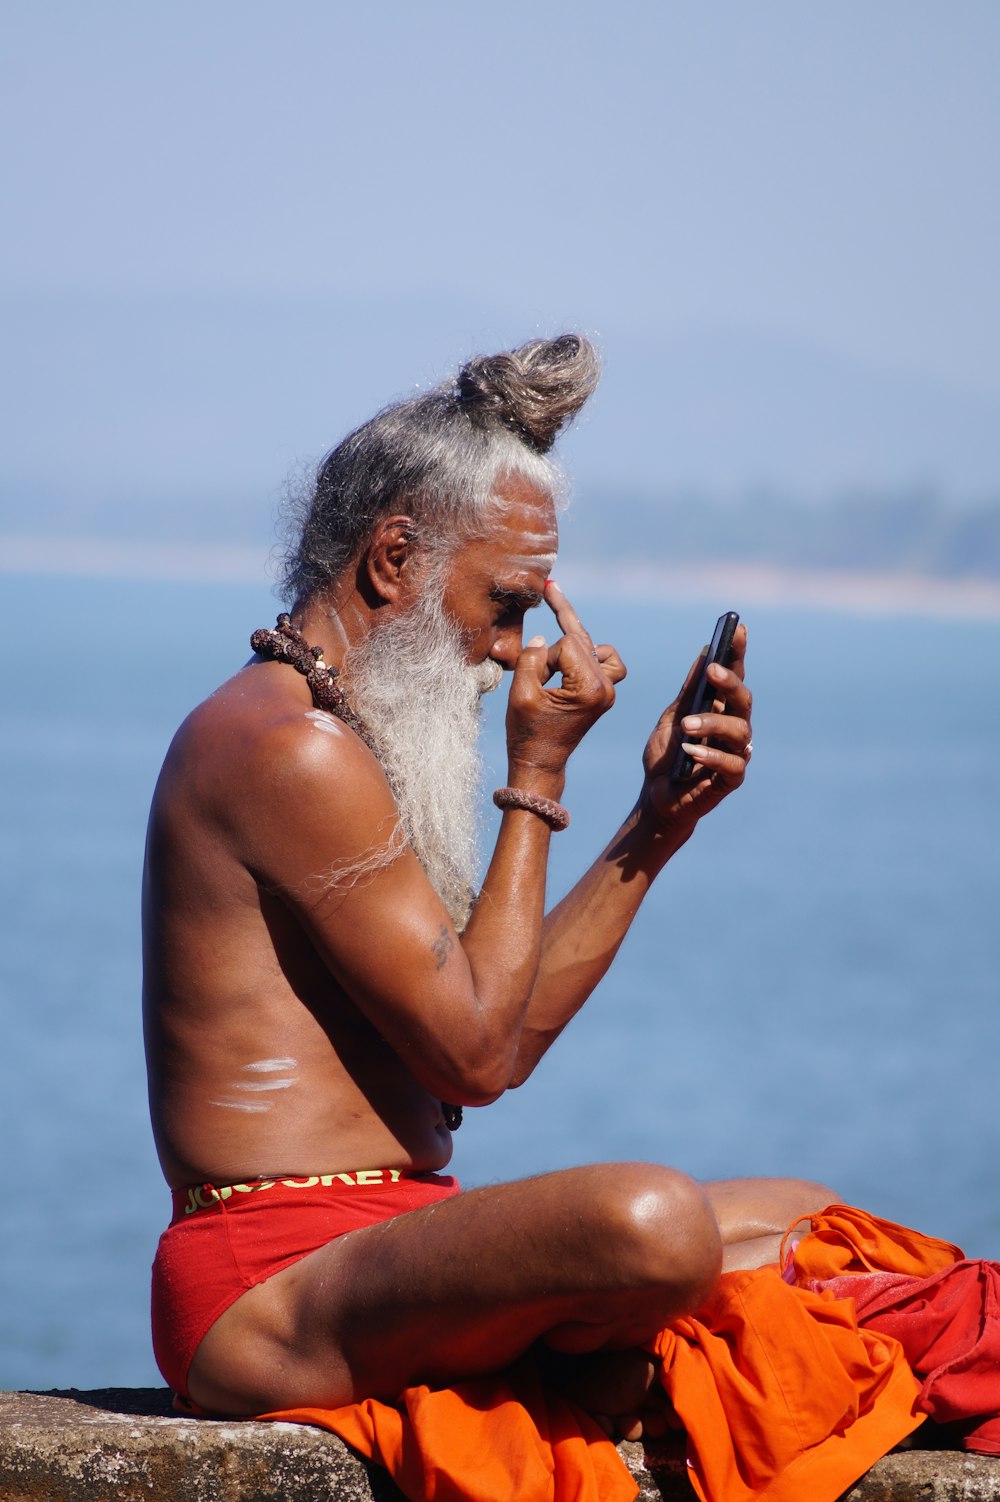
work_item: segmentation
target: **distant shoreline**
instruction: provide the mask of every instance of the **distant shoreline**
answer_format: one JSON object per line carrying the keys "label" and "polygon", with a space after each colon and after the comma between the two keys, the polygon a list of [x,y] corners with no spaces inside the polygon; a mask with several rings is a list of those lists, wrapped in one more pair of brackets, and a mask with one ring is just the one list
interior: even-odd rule
{"label": "distant shoreline", "polygon": [[[676,564],[618,560],[605,565],[574,558],[570,554],[557,570],[569,588],[588,594],[613,594],[639,600],[707,598],[740,605],[799,608],[805,604],[857,614],[907,615],[1000,620],[1000,580],[934,577],[878,572],[844,571],[720,563]],[[0,534],[0,574],[215,583],[267,584],[272,577],[271,549],[237,544],[178,544],[60,536]]]}
{"label": "distant shoreline", "polygon": [[863,615],[916,615],[947,618],[1000,620],[1000,580],[951,578],[898,573],[811,569],[725,562],[680,565],[618,561],[604,566],[583,562],[557,570],[581,593],[616,594],[640,600],[663,599],[711,599],[743,609],[750,605],[798,609],[805,605]]}
{"label": "distant shoreline", "polygon": [[270,549],[238,544],[176,544],[159,541],[146,542],[105,538],[27,534],[0,534],[0,574],[31,574],[118,579],[232,583],[267,582]]}

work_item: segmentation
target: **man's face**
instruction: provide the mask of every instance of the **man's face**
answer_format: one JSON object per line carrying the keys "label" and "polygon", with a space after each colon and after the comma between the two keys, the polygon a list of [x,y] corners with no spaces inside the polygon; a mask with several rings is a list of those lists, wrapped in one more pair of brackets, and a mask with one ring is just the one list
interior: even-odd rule
{"label": "man's face", "polygon": [[481,769],[478,751],[482,694],[499,685],[503,667],[513,668],[521,648],[523,612],[540,602],[557,547],[554,509],[549,498],[520,482],[497,487],[506,506],[489,536],[461,546],[444,564],[414,571],[396,609],[356,642],[343,662],[352,705],[367,726],[395,796],[402,826],[417,856],[460,930],[467,920],[478,874],[477,832]]}
{"label": "man's face", "polygon": [[489,536],[461,545],[452,557],[444,585],[443,600],[445,612],[461,628],[468,645],[468,662],[475,666],[489,658],[512,670],[521,651],[524,613],[541,602],[545,585],[555,561],[558,539],[555,510],[551,497],[522,478],[510,477],[498,483],[497,493],[506,505]]}

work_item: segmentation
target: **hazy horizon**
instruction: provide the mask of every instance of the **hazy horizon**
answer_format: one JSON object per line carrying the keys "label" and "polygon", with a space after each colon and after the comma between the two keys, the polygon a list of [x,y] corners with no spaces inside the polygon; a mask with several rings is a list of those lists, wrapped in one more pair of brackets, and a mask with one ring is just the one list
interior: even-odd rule
{"label": "hazy horizon", "polygon": [[671,495],[688,487],[720,499],[768,488],[813,503],[852,490],[930,489],[961,506],[1000,496],[1000,203],[995,165],[1000,129],[1000,10],[969,0],[960,23],[931,0],[888,0],[876,10],[851,0],[829,12],[773,0],[753,8],[627,0],[612,14],[592,0],[540,8],[515,0],[498,13],[443,0],[430,9],[388,0],[373,10],[309,1],[281,14],[259,0],[222,0],[208,12],[183,0],[167,16],[112,0],[51,4],[9,10],[0,183],[13,210],[0,250],[0,314],[5,330],[0,530],[92,532],[145,536],[160,511],[178,534],[266,536],[284,480],[391,398],[445,377],[468,354],[575,327],[594,336],[605,358],[602,387],[561,450],[579,498]]}

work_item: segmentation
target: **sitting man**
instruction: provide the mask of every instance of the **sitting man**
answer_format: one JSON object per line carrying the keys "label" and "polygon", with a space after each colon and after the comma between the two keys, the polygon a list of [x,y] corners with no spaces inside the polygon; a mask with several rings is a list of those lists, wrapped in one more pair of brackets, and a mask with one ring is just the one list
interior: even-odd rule
{"label": "sitting man", "polygon": [[[556,557],[559,474],[546,451],[597,383],[596,355],[585,339],[568,335],[467,364],[456,381],[387,409],[345,439],[322,463],[285,580],[292,609],[275,630],[254,633],[255,657],[188,717],[171,746],[152,802],[144,886],[144,1008],[154,1133],[175,1209],[154,1263],[154,1348],[166,1380],[203,1409],[237,1416],[302,1405],[333,1406],[500,1369],[535,1344],[597,1414],[633,1414],[642,1395],[602,1386],[602,1367],[705,1298],[723,1269],[773,1261],[785,1225],[837,1197],[824,1187],[785,1179],[699,1185],[678,1171],[642,1162],[582,1167],[461,1193],[446,1169],[462,1107],[485,1105],[524,1080],[606,973],[653,879],[710,810],[742,783],[750,750],[750,694],[742,682],[746,632],[739,627],[732,666],[711,668],[719,713],[683,718],[692,680],[659,720],[646,746],[638,798],[604,851],[554,911],[544,913],[548,842],[568,819],[560,804],[569,754],[612,702],[625,669],[613,646],[596,645],[549,575]],[[479,699],[512,672],[506,723],[509,763],[497,844],[478,893],[474,887]],[[522,640],[523,614],[544,599],[558,622],[557,640]],[[683,738],[698,770],[681,784],[667,773]]]}

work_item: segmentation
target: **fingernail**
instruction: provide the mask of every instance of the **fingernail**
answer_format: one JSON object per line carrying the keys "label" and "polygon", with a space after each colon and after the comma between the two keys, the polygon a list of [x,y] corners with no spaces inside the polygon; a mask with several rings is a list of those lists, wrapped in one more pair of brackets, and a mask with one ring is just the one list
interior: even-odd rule
{"label": "fingernail", "polygon": [[551,586],[552,587],[559,588],[558,583],[554,579],[550,577],[545,582],[544,588],[547,589]]}
{"label": "fingernail", "polygon": [[546,642],[544,636],[540,635],[536,635],[528,641],[527,646],[530,648],[545,646]]}
{"label": "fingernail", "polygon": [[700,730],[702,726],[702,718],[696,715],[683,717],[681,724],[684,730],[691,732],[696,732]]}
{"label": "fingernail", "polygon": [[687,755],[694,756],[703,751],[705,747],[699,742],[682,742],[682,748]]}

